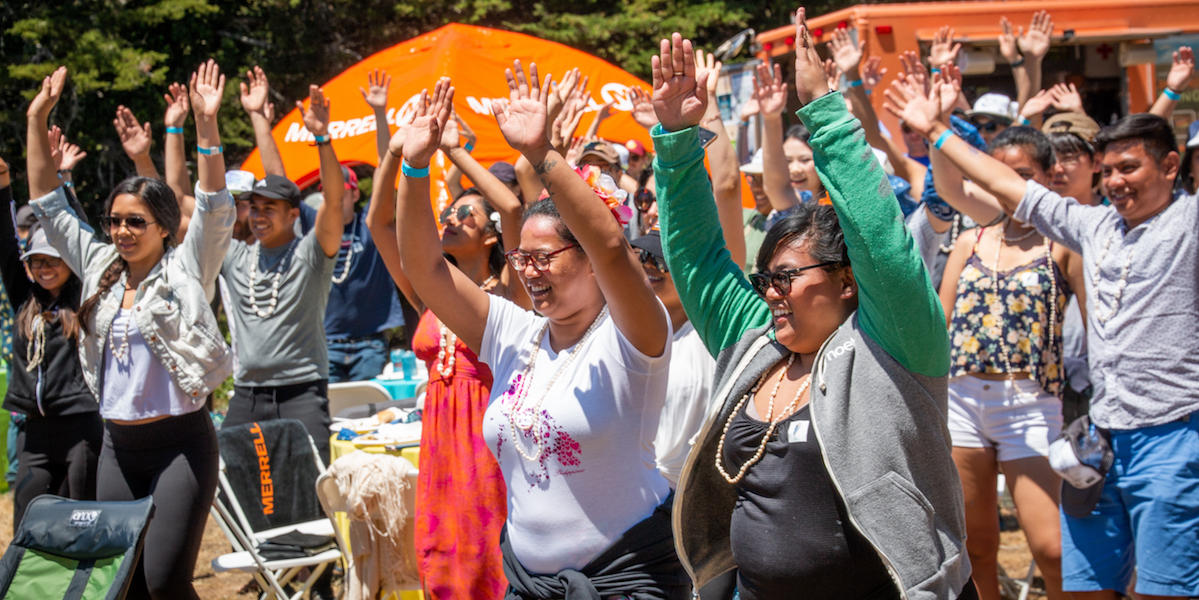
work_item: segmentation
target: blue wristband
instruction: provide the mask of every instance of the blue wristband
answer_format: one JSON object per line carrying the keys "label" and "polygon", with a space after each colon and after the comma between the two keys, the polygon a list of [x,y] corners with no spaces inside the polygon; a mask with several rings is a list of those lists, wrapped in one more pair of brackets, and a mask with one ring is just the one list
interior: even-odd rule
{"label": "blue wristband", "polygon": [[468,153],[472,153],[475,147],[475,146],[473,141],[467,141],[467,142],[464,147],[464,148]]}
{"label": "blue wristband", "polygon": [[863,81],[860,79],[856,80],[851,80],[847,81],[847,87],[849,88],[858,87],[863,85]]}
{"label": "blue wristband", "polygon": [[329,135],[314,135],[314,140],[316,144],[321,144],[330,142],[331,138]]}
{"label": "blue wristband", "polygon": [[185,130],[181,127],[166,127],[166,134],[183,134]]}
{"label": "blue wristband", "polygon": [[197,146],[197,152],[202,155],[208,156],[215,155],[223,153],[223,145],[221,146],[215,146],[209,147]]}
{"label": "blue wristband", "polygon": [[1164,88],[1162,93],[1169,99],[1176,102],[1181,99],[1181,94],[1170,89],[1169,87]]}
{"label": "blue wristband", "polygon": [[407,164],[406,160],[402,160],[401,166],[401,170],[404,176],[414,178],[419,178],[428,177],[431,169],[427,166],[423,168],[415,168]]}
{"label": "blue wristband", "polygon": [[953,129],[946,129],[938,138],[934,144],[934,149],[941,150],[943,145],[947,139],[955,135]]}
{"label": "blue wristband", "polygon": [[930,73],[933,74],[937,74],[941,73],[941,69],[936,67],[931,67],[930,69]]}

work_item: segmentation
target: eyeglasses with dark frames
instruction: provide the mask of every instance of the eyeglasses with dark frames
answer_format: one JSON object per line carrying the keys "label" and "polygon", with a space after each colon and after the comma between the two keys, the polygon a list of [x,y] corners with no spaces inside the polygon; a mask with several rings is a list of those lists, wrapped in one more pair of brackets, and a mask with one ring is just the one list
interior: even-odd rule
{"label": "eyeglasses with dark frames", "polygon": [[33,256],[26,260],[26,263],[31,270],[36,270],[46,268],[56,268],[64,263],[61,258],[45,256]]}
{"label": "eyeglasses with dark frames", "polygon": [[843,263],[836,261],[827,261],[821,263],[795,268],[783,269],[773,272],[764,272],[751,274],[749,278],[754,289],[760,296],[765,297],[769,288],[772,287],[784,297],[791,292],[791,280],[806,271],[811,269],[834,266],[839,266]]}
{"label": "eyeglasses with dark frames", "polygon": [[516,248],[505,253],[505,256],[511,266],[518,271],[523,271],[531,262],[536,270],[540,271],[544,271],[548,269],[552,258],[557,255],[570,249],[580,247],[576,242],[554,251],[548,252],[540,251],[530,252]]}
{"label": "eyeglasses with dark frames", "polygon": [[474,208],[469,204],[462,204],[455,209],[448,207],[442,211],[439,217],[439,222],[443,225],[447,224],[451,215],[454,216],[456,221],[460,223],[473,214]]}
{"label": "eyeglasses with dark frames", "polygon": [[136,215],[127,217],[119,217],[108,215],[101,217],[101,225],[110,232],[119,229],[123,224],[130,232],[137,233],[141,233],[145,231],[150,224],[156,224],[152,221],[147,221],[144,217]]}
{"label": "eyeglasses with dark frames", "polygon": [[643,248],[636,248],[639,260],[642,265],[651,265],[659,271],[663,273],[668,273],[669,270],[664,260],[656,256],[649,251]]}

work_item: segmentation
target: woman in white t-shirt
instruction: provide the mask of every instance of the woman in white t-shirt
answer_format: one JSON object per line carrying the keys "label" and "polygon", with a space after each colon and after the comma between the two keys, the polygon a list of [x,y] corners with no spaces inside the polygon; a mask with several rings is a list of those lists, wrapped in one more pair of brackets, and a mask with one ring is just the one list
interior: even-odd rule
{"label": "woman in white t-shirt", "polygon": [[671,330],[667,314],[650,288],[621,231],[620,212],[600,199],[617,196],[592,173],[585,181],[548,142],[547,85],[538,85],[535,64],[528,83],[518,61],[507,75],[511,99],[493,104],[502,133],[535,167],[552,199],[535,203],[526,210],[518,247],[506,254],[532,299],[534,313],[484,291],[430,248],[439,244],[430,208],[427,168],[449,114],[453,93],[448,78],[437,81],[431,107],[421,107],[405,141],[399,195],[400,249],[406,275],[432,311],[491,367],[495,380],[483,427],[484,438],[498,460],[507,485],[508,517],[502,541],[509,598],[562,598],[575,591],[610,596],[669,599],[690,597],[689,582],[675,554],[670,529],[669,486],[656,469],[652,442],[665,392]]}

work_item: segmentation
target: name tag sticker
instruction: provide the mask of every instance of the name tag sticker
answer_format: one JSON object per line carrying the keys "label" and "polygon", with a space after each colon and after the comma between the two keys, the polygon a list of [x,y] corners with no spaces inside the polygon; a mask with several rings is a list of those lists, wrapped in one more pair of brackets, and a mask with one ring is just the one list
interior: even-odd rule
{"label": "name tag sticker", "polygon": [[799,420],[789,423],[787,433],[787,439],[788,443],[800,443],[807,442],[810,423],[808,420]]}

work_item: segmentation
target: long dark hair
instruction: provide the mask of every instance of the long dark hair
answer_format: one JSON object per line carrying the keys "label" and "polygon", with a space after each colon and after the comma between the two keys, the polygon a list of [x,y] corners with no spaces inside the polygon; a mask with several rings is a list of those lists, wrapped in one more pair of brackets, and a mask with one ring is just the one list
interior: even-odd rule
{"label": "long dark hair", "polygon": [[[171,189],[161,180],[139,176],[125,179],[114,187],[104,204],[104,216],[110,214],[113,202],[120,195],[127,194],[135,196],[145,204],[158,227],[166,231],[168,235],[163,239],[164,249],[174,246],[181,220],[181,215],[176,197]],[[77,314],[82,330],[89,334],[93,332],[89,324],[100,300],[128,269],[128,265],[123,258],[117,257],[106,269],[100,277],[97,291],[80,305]]]}
{"label": "long dark hair", "polygon": [[[50,321],[56,318],[61,325],[63,336],[70,340],[77,339],[80,329],[78,311],[81,288],[80,280],[71,272],[66,283],[60,289],[57,297],[37,283],[31,284],[31,294],[18,310],[16,318],[16,325],[21,336],[30,341],[33,336],[33,320],[40,314],[44,320]],[[57,313],[47,314],[52,306],[57,308]],[[40,227],[36,224],[30,232],[30,236]]]}

